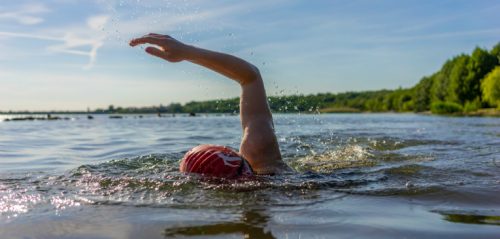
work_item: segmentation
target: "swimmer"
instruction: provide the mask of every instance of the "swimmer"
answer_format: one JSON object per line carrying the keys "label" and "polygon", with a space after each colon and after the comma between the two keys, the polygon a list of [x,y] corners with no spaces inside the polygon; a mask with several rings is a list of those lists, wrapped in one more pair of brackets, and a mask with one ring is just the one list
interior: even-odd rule
{"label": "swimmer", "polygon": [[227,147],[212,145],[200,145],[187,152],[181,162],[180,172],[197,173],[210,176],[229,178],[247,177],[256,174],[277,174],[292,170],[282,160],[274,128],[273,119],[268,103],[262,78],[257,67],[237,57],[227,54],[208,50],[185,44],[167,35],[151,33],[142,37],[131,40],[130,47],[145,44],[152,44],[144,49],[149,54],[173,63],[184,61],[188,61],[207,68],[225,76],[239,83],[242,90],[240,100],[240,117],[243,133],[239,153]]}

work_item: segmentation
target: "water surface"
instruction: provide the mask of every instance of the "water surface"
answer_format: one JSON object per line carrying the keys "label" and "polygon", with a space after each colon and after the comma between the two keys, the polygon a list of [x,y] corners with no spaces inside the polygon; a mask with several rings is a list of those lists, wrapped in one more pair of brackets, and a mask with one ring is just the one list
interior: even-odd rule
{"label": "water surface", "polygon": [[[284,159],[298,173],[279,176],[262,176],[250,181],[224,181],[203,179],[194,175],[185,175],[178,172],[179,161],[184,153],[192,147],[204,143],[220,144],[238,148],[241,132],[238,116],[164,117],[128,115],[121,119],[111,119],[106,115],[98,115],[92,120],[76,115],[67,120],[55,121],[20,121],[0,122],[0,235],[4,238],[163,238],[196,236],[219,238],[369,238],[495,238],[500,234],[500,118],[476,118],[442,117],[407,114],[329,114],[325,115],[275,115],[276,130]],[[1,118],[13,117],[5,114]]]}

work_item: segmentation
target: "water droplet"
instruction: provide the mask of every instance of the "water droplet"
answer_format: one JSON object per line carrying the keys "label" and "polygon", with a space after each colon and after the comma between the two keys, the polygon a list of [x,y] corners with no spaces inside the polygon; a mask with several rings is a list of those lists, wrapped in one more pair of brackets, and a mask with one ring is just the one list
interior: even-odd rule
{"label": "water droplet", "polygon": [[409,182],[406,182],[405,186],[407,187],[405,188],[413,188],[415,186],[411,181],[407,181]]}

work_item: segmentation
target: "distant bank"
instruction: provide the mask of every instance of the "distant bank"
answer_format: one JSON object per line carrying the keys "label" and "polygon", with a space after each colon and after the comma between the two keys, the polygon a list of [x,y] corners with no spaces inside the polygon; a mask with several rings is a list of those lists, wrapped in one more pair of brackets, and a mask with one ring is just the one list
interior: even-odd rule
{"label": "distant bank", "polygon": [[[418,84],[410,88],[401,88],[394,90],[386,90],[337,93],[324,93],[305,95],[273,96],[269,97],[270,108],[273,112],[284,113],[303,113],[384,112],[430,112],[434,114],[487,116],[500,116],[500,41],[490,50],[476,47],[471,54],[460,54],[446,61],[440,70],[429,76],[423,77]],[[18,111],[0,112],[6,114],[30,114],[34,113],[53,114],[111,114],[116,113],[125,114],[129,113],[138,114],[154,113],[158,114],[173,113],[237,113],[239,109],[239,97],[221,100],[195,101],[184,104],[174,103],[165,106],[131,107],[116,107],[111,105],[106,109],[100,109],[85,111],[60,111],[40,112]]]}

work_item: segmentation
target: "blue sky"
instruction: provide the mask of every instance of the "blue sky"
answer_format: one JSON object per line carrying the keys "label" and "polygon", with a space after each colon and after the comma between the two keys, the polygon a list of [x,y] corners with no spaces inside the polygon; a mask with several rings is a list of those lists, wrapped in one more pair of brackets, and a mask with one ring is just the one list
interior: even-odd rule
{"label": "blue sky", "polygon": [[188,101],[234,97],[239,94],[239,88],[235,83],[209,71],[186,62],[171,64],[148,56],[139,48],[129,48],[128,39],[152,32],[167,34],[191,44],[237,55],[251,62],[259,67],[266,83],[268,95],[371,90],[413,86],[425,75],[429,75],[439,69],[446,59],[461,53],[470,53],[475,46],[490,48],[500,40],[500,1],[426,0],[411,1],[385,0],[302,1],[288,0],[219,1],[215,0],[160,0],[156,1],[138,0],[60,0],[30,1],[2,1],[0,11],[0,111],[15,110],[78,110],[93,109],[111,104],[118,106],[146,106]]}

